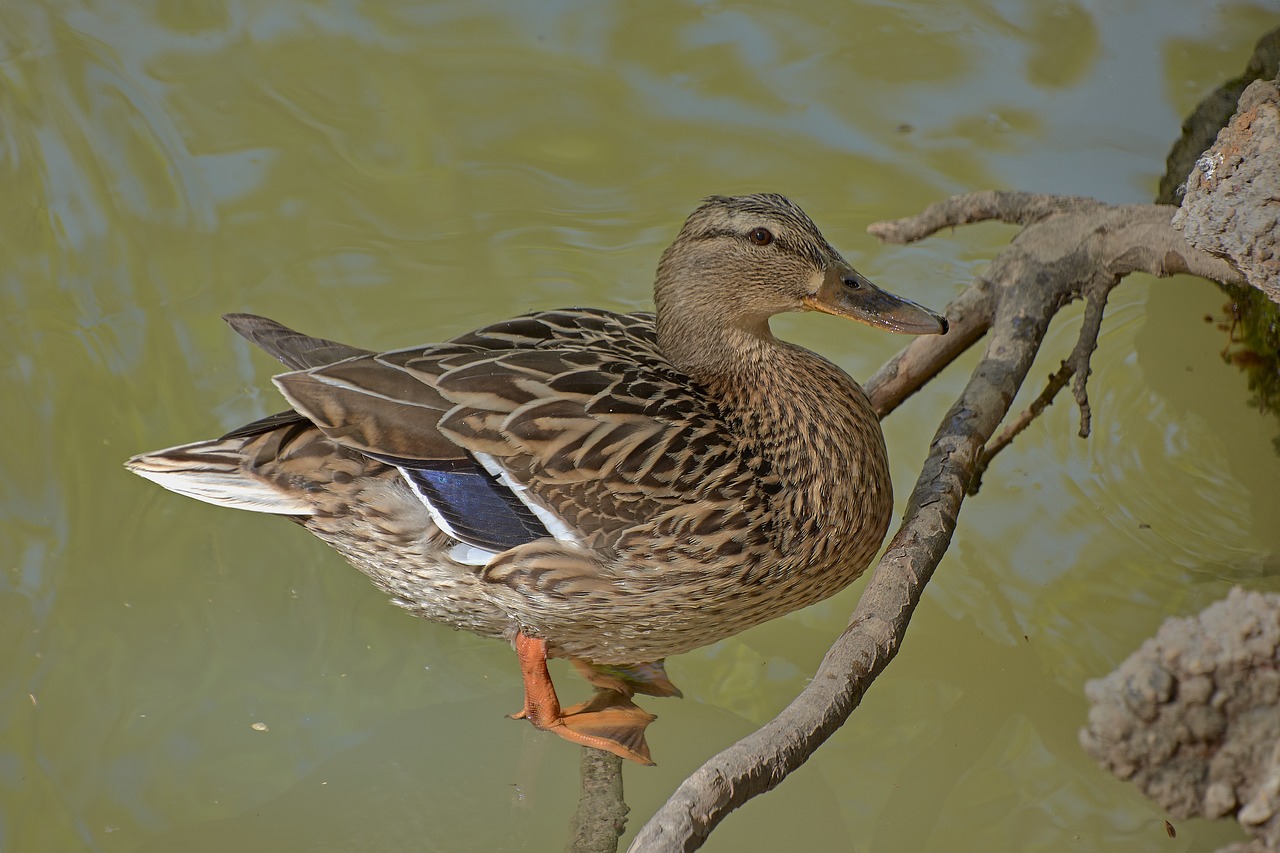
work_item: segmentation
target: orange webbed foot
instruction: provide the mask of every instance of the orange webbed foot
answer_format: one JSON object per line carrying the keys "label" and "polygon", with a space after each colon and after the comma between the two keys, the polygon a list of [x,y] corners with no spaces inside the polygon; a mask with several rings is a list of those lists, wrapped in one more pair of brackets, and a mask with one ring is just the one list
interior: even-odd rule
{"label": "orange webbed foot", "polygon": [[567,709],[561,708],[546,666],[546,641],[517,634],[515,645],[525,683],[525,702],[521,711],[510,716],[514,719],[528,719],[536,728],[554,733],[569,741],[602,750],[645,765],[653,765],[644,735],[645,728],[656,718],[631,702],[628,695],[613,689],[598,689],[591,699]]}
{"label": "orange webbed foot", "polygon": [[663,659],[648,663],[624,665],[607,665],[593,664],[573,658],[572,663],[581,676],[598,688],[616,691],[628,697],[641,693],[659,697],[682,697],[682,692],[667,678]]}
{"label": "orange webbed foot", "polygon": [[604,750],[644,765],[654,765],[644,734],[646,727],[657,717],[643,710],[623,694],[610,690],[597,690],[590,700],[564,710],[561,720],[562,728],[553,729],[560,736],[572,741]]}

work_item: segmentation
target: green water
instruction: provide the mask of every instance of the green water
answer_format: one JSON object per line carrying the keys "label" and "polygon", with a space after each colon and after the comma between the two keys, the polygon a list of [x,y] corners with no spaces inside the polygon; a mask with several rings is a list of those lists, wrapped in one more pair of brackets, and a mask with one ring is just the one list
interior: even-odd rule
{"label": "green water", "polygon": [[[164,492],[120,467],[129,454],[216,435],[281,406],[267,380],[274,366],[236,340],[217,315],[250,310],[358,346],[387,348],[431,341],[531,308],[584,304],[626,310],[645,307],[656,257],[700,196],[778,190],[800,201],[850,259],[879,284],[940,308],[1013,232],[992,224],[942,235],[920,246],[880,248],[862,232],[868,221],[907,214],[948,193],[993,187],[1089,194],[1119,203],[1149,200],[1183,114],[1216,83],[1239,72],[1257,36],[1276,21],[1277,4],[1150,0],[1116,3],[702,3],[496,2],[11,3],[0,5],[0,382],[9,431],[0,455],[0,851],[561,850],[577,792],[577,748],[502,718],[520,704],[518,673],[509,648],[406,617],[325,547],[281,520],[217,509]],[[1201,851],[1240,837],[1232,827],[1185,821],[1170,841],[1159,809],[1094,766],[1075,744],[1086,710],[1081,684],[1112,669],[1169,615],[1196,612],[1237,584],[1280,590],[1280,463],[1270,447],[1275,423],[1252,412],[1242,377],[1218,358],[1224,336],[1204,320],[1223,300],[1202,281],[1132,279],[1113,295],[1092,378],[1095,436],[1076,439],[1076,413],[1062,401],[997,460],[916,616],[904,650],[842,731],[781,788],[728,819],[706,849]],[[801,688],[856,600],[858,585],[835,599],[669,663],[684,700],[644,700],[661,718],[649,732],[658,767],[624,769],[633,832],[701,760],[764,722]],[[972,355],[886,421],[898,494],[906,495],[936,424],[963,382]],[[903,341],[826,317],[785,317],[775,328],[866,377]],[[1026,399],[1071,347],[1080,318],[1073,308],[1055,325]]]}

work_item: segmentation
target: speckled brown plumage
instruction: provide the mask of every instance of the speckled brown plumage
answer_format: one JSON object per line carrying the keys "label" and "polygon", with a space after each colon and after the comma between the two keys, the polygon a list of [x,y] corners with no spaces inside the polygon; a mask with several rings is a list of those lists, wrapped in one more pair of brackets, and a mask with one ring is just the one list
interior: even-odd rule
{"label": "speckled brown plumage", "polygon": [[[946,322],[916,305],[881,292],[850,268],[800,209],[780,195],[711,198],[694,212],[660,262],[655,290],[656,315],[584,309],[546,311],[498,323],[440,344],[380,354],[302,335],[261,317],[229,315],[232,326],[295,370],[275,379],[293,409],[215,440],[133,458],[130,468],[173,489],[208,501],[288,515],[339,551],[400,605],[421,616],[489,637],[544,639],[547,652],[596,665],[648,663],[704,645],[834,594],[860,575],[881,544],[893,506],[885,448],[878,422],[861,388],[839,368],[812,352],[772,337],[767,319],[781,311],[819,310],[910,333],[943,332]],[[474,465],[478,459],[541,515],[562,522],[564,529],[469,563],[401,471],[405,464]]]}

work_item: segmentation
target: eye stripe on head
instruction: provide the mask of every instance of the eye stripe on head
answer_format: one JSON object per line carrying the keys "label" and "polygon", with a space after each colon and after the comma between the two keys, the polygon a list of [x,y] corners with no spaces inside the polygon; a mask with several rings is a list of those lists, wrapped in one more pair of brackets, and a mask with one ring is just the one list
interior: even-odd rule
{"label": "eye stripe on head", "polygon": [[[687,219],[684,228],[686,239],[697,241],[729,238],[759,246],[769,246],[802,258],[817,266],[823,266],[833,258],[839,258],[839,253],[827,243],[810,218],[797,206],[783,196],[771,193],[737,197],[709,196]],[[769,239],[763,243],[757,240],[765,235],[756,233],[760,228],[769,233]]]}

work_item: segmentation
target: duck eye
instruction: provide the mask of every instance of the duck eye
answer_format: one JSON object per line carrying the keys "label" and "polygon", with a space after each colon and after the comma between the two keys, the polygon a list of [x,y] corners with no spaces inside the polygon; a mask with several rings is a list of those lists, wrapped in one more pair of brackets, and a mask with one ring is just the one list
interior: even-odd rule
{"label": "duck eye", "polygon": [[758,227],[749,232],[748,236],[751,242],[759,246],[765,246],[770,244],[774,240],[774,235],[767,229],[762,227]]}

